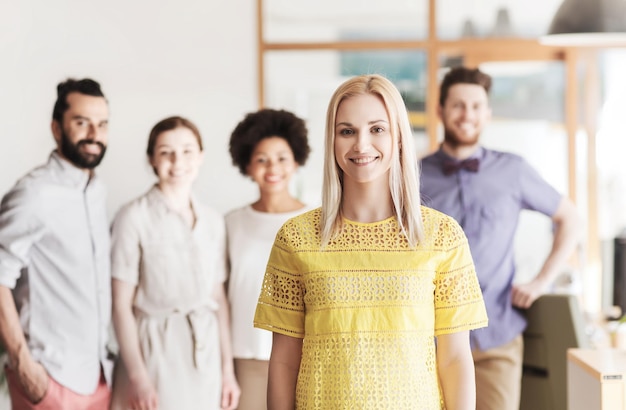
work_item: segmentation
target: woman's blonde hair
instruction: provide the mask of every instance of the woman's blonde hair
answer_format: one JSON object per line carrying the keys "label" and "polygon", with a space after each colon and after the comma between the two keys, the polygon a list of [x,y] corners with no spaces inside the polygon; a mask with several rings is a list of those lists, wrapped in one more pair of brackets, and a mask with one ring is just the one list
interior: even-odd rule
{"label": "woman's blonde hair", "polygon": [[335,156],[335,130],[337,110],[343,100],[359,95],[370,94],[379,97],[385,105],[390,123],[390,131],[394,144],[392,164],[389,175],[389,182],[394,209],[400,227],[413,247],[423,238],[423,226],[421,216],[417,157],[416,159],[411,127],[405,105],[399,92],[391,81],[380,75],[363,75],[349,79],[338,87],[331,98],[327,111],[326,124],[324,174],[322,200],[321,235],[322,247],[340,233],[343,226],[342,204],[343,200],[343,172],[337,163]]}

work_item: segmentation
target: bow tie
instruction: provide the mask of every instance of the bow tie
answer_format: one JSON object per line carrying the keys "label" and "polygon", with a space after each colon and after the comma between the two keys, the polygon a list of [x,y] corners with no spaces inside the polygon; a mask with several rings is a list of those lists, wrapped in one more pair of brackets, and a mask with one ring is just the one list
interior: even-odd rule
{"label": "bow tie", "polygon": [[450,175],[457,172],[461,169],[464,169],[471,172],[477,172],[479,169],[479,158],[472,158],[461,161],[449,160],[451,159],[444,160],[442,167],[444,175]]}

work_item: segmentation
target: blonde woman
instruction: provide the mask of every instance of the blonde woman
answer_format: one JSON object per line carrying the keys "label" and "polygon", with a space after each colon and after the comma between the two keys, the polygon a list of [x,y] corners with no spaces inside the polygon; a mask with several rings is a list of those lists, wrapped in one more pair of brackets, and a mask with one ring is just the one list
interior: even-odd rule
{"label": "blonde woman", "polygon": [[451,217],[420,205],[417,165],[407,112],[399,92],[389,80],[377,75],[354,77],[340,85],[331,99],[327,114],[323,200],[322,207],[292,219],[283,225],[276,238],[268,264],[255,316],[256,326],[273,332],[273,345],[269,368],[268,408],[272,409],[367,408],[470,410],[475,408],[474,370],[469,342],[469,330],[487,325],[485,309],[466,238],[459,226]]}

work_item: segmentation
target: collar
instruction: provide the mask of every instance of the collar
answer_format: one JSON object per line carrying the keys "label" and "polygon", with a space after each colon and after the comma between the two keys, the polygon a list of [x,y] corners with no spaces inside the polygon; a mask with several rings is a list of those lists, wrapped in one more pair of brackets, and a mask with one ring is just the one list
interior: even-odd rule
{"label": "collar", "polygon": [[50,167],[58,172],[68,184],[76,188],[85,189],[91,181],[96,178],[94,173],[90,173],[77,167],[64,158],[55,150],[50,154],[48,163]]}
{"label": "collar", "polygon": [[[168,202],[162,191],[158,188],[158,184],[155,183],[151,188],[146,195],[148,200],[151,204],[156,206],[162,212],[167,213],[174,212],[170,207]],[[203,217],[202,208],[195,197],[192,192],[190,199],[191,205],[192,206],[197,220],[201,219]]]}

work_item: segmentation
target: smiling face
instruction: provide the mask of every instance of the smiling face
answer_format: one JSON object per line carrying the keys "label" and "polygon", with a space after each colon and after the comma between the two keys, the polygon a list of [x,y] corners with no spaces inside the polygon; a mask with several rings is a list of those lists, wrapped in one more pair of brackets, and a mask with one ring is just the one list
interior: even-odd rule
{"label": "smiling face", "polygon": [[484,127],[491,117],[491,110],[489,106],[487,91],[480,85],[465,83],[454,84],[449,90],[447,97],[443,105],[439,107],[439,114],[444,127],[444,139],[446,143],[453,147],[471,146],[478,144],[479,137]]}
{"label": "smiling face", "polygon": [[246,169],[247,174],[258,184],[259,188],[262,193],[282,193],[288,191],[291,178],[299,166],[295,161],[293,151],[285,139],[280,137],[267,137],[259,141],[256,145],[250,158],[250,161]]}
{"label": "smiling face", "polygon": [[55,138],[60,155],[79,168],[89,170],[98,166],[105,154],[108,138],[108,128],[109,110],[105,98],[87,95],[76,92],[69,93],[66,99],[68,106],[67,110],[63,113],[62,122],[52,121],[52,131]]}
{"label": "smiling face", "polygon": [[155,171],[159,179],[159,185],[162,187],[190,187],[196,178],[202,161],[203,155],[196,135],[189,129],[185,127],[178,127],[174,129],[162,132],[157,137],[152,156],[150,158],[150,163]]}
{"label": "smiling face", "polygon": [[372,94],[361,94],[344,99],[338,106],[335,124],[335,134],[334,149],[336,162],[343,173],[343,181],[344,185],[351,182],[361,183],[382,182],[388,185],[389,175],[393,154],[393,140],[390,129],[389,117],[385,106],[381,98]]}

